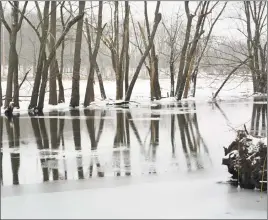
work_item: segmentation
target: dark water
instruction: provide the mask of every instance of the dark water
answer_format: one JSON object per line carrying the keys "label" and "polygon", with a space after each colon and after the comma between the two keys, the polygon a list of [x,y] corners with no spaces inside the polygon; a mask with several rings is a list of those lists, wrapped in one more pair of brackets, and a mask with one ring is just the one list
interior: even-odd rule
{"label": "dark water", "polygon": [[266,135],[267,105],[262,102],[253,104],[252,100],[247,102],[222,102],[217,105],[213,104],[188,102],[183,104],[174,104],[170,105],[127,109],[112,108],[108,109],[96,109],[74,110],[62,112],[53,111],[40,116],[31,117],[27,115],[15,115],[12,121],[1,116],[0,121],[1,163],[1,181],[3,186],[11,185],[41,183],[62,180],[75,180],[108,177],[113,178],[118,178],[148,175],[180,174],[181,176],[205,174],[225,179],[229,176],[225,167],[221,165],[221,159],[223,155],[223,146],[227,146],[235,138],[235,130],[242,129],[244,124],[251,133],[257,135]]}

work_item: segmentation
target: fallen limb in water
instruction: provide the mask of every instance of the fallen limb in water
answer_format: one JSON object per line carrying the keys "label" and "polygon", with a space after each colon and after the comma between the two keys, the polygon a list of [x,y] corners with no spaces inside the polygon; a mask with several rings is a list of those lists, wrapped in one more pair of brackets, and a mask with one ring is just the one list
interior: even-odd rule
{"label": "fallen limb in water", "polygon": [[236,140],[231,143],[228,148],[224,148],[225,156],[222,160],[222,164],[228,166],[228,171],[232,176],[232,180],[238,184],[241,188],[252,189],[256,188],[266,192],[267,188],[267,138],[256,137],[249,135],[246,131],[242,130],[237,132]]}

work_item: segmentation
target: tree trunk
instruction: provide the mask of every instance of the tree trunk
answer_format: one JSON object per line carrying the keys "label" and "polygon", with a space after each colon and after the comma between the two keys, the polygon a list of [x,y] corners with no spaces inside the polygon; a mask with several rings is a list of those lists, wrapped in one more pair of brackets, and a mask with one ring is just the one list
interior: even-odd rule
{"label": "tree trunk", "polygon": [[129,2],[127,1],[125,1],[125,28],[126,36],[125,34],[126,39],[125,54],[125,86],[125,95],[128,89],[129,83],[128,81],[129,79],[129,59],[130,61],[129,52],[129,17],[130,9]]}
{"label": "tree trunk", "polygon": [[99,67],[97,62],[96,60],[96,65],[95,69],[96,67],[96,72],[98,79],[100,91],[102,99],[105,100],[107,98],[106,95],[103,82],[102,75],[101,75]]}
{"label": "tree trunk", "polygon": [[[79,93],[80,86],[79,82],[80,78],[80,74],[81,56],[81,47],[82,39],[83,23],[83,19],[81,19],[77,24],[76,34],[75,47],[74,58],[73,73],[72,86],[72,90],[70,104],[73,108],[79,106],[80,100],[80,91]],[[80,14],[84,13],[85,5],[85,1],[79,1],[79,14]]]}
{"label": "tree trunk", "polygon": [[[170,80],[171,86],[170,93],[170,97],[174,97],[174,86],[175,82],[174,78],[175,74],[174,61],[172,60],[170,60],[170,66],[169,64],[170,68]],[[171,56],[173,57],[172,54]]]}
{"label": "tree trunk", "polygon": [[19,89],[18,76],[18,55],[16,49],[13,53],[14,55],[13,59],[15,60],[14,63],[15,61],[14,72],[14,90],[13,95],[14,107],[20,108],[19,103],[19,91],[20,87]]}
{"label": "tree trunk", "polygon": [[[3,57],[2,53],[3,55],[2,50],[2,21],[0,16],[0,108],[1,108],[3,103],[2,102],[2,77],[1,79],[2,73],[2,55]],[[0,125],[1,127],[1,123]],[[2,178],[1,179],[2,181]]]}
{"label": "tree trunk", "polygon": [[[59,67],[57,59],[55,61],[55,66],[56,64],[55,68],[58,82],[59,91],[58,98],[58,103],[65,103],[64,90],[62,79],[62,76],[63,68],[62,66],[59,72]],[[63,41],[62,43],[64,43]]]}
{"label": "tree trunk", "polygon": [[[90,56],[91,60],[90,61],[90,69],[87,84],[86,92],[85,96],[84,105],[85,107],[95,100],[94,93],[94,83],[93,85],[94,79],[94,72],[96,65],[96,61],[97,55],[99,50],[100,42],[101,37],[103,28],[102,27],[102,15],[103,3],[104,2],[100,1],[99,2],[98,21],[97,34],[95,46],[92,56]],[[90,39],[90,36],[88,27],[87,25],[88,39]],[[89,49],[90,53],[92,51],[91,48]],[[91,44],[88,46],[91,47]]]}
{"label": "tree trunk", "polygon": [[5,104],[5,108],[8,108],[9,104],[12,100],[13,82],[14,73],[16,64],[16,33],[11,33],[10,36],[10,44],[9,55],[8,74],[7,78],[6,95]]}
{"label": "tree trunk", "polygon": [[190,88],[191,77],[192,75],[193,67],[195,60],[195,55],[191,58],[189,70],[188,72],[186,81],[185,86],[185,90],[183,96],[183,98],[187,98],[188,97],[188,93]]}
{"label": "tree trunk", "polygon": [[[57,86],[56,82],[57,72],[58,69],[56,65],[56,54],[55,56],[51,62],[50,69],[49,88],[49,104],[53,105],[57,105]],[[54,46],[55,48],[56,30],[56,20],[57,2],[55,1],[51,1],[51,11],[50,30],[50,53],[52,50]]]}

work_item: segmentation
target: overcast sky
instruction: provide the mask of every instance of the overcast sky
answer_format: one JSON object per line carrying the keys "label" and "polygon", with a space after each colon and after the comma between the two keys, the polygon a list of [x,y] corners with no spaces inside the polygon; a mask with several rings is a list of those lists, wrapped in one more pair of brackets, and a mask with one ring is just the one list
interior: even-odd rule
{"label": "overcast sky", "polygon": [[[236,16],[239,11],[239,3],[242,3],[242,1],[229,1],[225,10],[220,19],[214,28],[213,34],[219,36],[226,36],[234,38],[243,38],[242,34],[237,31],[237,27],[240,26],[242,27],[238,22],[233,19],[229,19],[226,17]],[[160,10],[164,20],[169,21],[178,12],[181,14],[185,15],[184,6],[184,1],[161,1]],[[131,10],[134,20],[144,20],[144,1],[130,1]],[[148,1],[148,12],[150,21],[153,21],[156,1]],[[108,3],[104,4],[104,8],[103,12],[104,22],[107,22],[108,19],[110,19],[110,8]],[[222,0],[210,16],[215,17],[221,9],[224,3]],[[27,9],[29,11],[35,11],[35,5],[33,1],[29,1]],[[190,6],[190,10],[194,10],[195,6],[199,1],[190,1],[189,6]],[[90,3],[91,2],[87,1],[86,9],[90,7]],[[23,2],[22,0],[20,3],[20,8],[22,8]],[[91,4],[96,5],[99,3],[95,1]],[[5,0],[3,4],[9,5]],[[78,4],[79,3],[73,1],[72,4]],[[214,1],[210,3],[212,5],[216,2]],[[97,6],[94,11],[97,13]],[[74,5],[74,9],[78,7]]]}

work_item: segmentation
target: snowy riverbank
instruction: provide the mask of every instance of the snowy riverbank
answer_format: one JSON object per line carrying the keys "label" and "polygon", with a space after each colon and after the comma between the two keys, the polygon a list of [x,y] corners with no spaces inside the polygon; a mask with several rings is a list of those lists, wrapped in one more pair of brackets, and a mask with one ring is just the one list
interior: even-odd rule
{"label": "snowy riverbank", "polygon": [[[253,97],[252,84],[250,81],[241,80],[241,76],[230,80],[225,86],[220,93],[218,97],[218,101],[227,101],[225,100],[239,101],[252,98]],[[218,89],[223,79],[224,78],[212,76],[206,76],[206,77],[198,79],[198,84],[195,98],[191,97],[187,98],[187,100],[193,100],[197,102],[210,102],[212,98],[212,94]],[[149,97],[150,91],[149,80],[138,79],[133,91],[132,95],[131,100],[137,102],[141,104],[149,104],[149,106],[151,102]],[[107,101],[101,101],[99,86],[96,80],[95,87],[95,103],[92,103],[92,106],[99,107],[103,107],[110,101],[115,99],[115,87],[116,89],[115,81],[104,81],[104,85],[107,97]],[[65,96],[66,102],[62,104],[55,106],[48,105],[48,93],[46,93],[45,100],[44,112],[55,109],[58,110],[68,110],[70,101],[72,81],[70,80],[64,80],[63,83],[65,90]],[[20,111],[21,112],[27,112],[28,107],[32,88],[33,82],[29,81],[25,81],[20,91],[20,109],[15,109],[14,112]],[[160,79],[160,85],[162,92],[162,96],[166,97],[169,92],[170,88],[170,79]],[[80,82],[80,98],[81,108],[84,98],[86,85],[87,81],[82,79]],[[156,102],[165,104],[176,101],[174,98],[164,98],[161,100]],[[4,93],[6,86],[6,82],[2,82],[2,88]]]}

